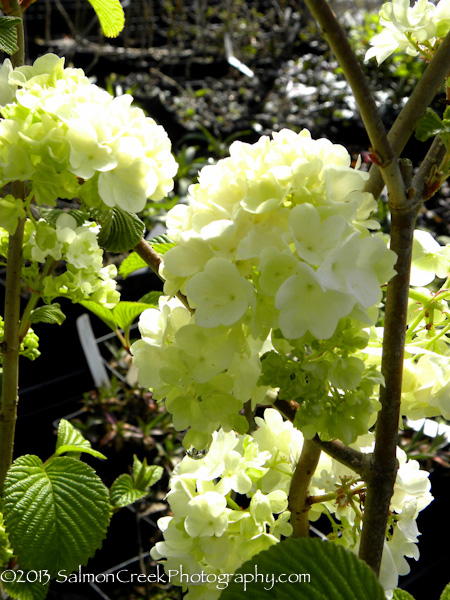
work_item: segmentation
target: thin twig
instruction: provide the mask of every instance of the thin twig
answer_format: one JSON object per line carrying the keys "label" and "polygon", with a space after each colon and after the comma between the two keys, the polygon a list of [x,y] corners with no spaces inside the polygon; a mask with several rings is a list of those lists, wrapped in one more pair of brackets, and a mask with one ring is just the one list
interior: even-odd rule
{"label": "thin twig", "polygon": [[[419,81],[407,102],[399,114],[388,134],[388,138],[395,156],[399,157],[415,128],[417,122],[435,96],[448,74],[450,59],[450,32],[444,40]],[[370,170],[370,177],[364,189],[378,198],[384,186],[383,179],[379,169],[374,163]]]}
{"label": "thin twig", "polygon": [[[162,259],[145,239],[142,239],[134,248],[134,250],[147,264],[158,277],[163,281],[164,281],[159,272],[160,265],[163,261]],[[187,299],[185,295],[178,291],[176,294],[177,297],[192,314],[194,313],[194,310],[190,307]]]}

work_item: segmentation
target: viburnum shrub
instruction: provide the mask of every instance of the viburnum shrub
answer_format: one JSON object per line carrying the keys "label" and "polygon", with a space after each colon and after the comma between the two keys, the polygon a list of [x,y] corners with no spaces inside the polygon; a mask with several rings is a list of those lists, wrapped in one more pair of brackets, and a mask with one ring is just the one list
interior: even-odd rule
{"label": "viburnum shrub", "polygon": [[[34,359],[39,353],[35,322],[62,323],[64,316],[55,298],[64,297],[84,304],[120,333],[125,346],[129,346],[129,326],[139,314],[140,338],[129,347],[140,383],[165,405],[188,450],[171,475],[167,498],[172,514],[159,520],[162,537],[150,551],[191,599],[261,598],[271,592],[257,581],[246,589],[245,575],[257,569],[269,579],[277,573],[311,573],[310,583],[289,588],[289,598],[340,597],[360,599],[406,598],[397,591],[398,577],[409,572],[408,558],[419,559],[417,516],[433,500],[427,473],[397,445],[400,419],[450,416],[450,322],[449,318],[450,246],[440,245],[427,231],[414,231],[417,212],[450,175],[450,116],[426,109],[445,81],[450,57],[450,3],[398,0],[383,5],[379,21],[386,29],[373,38],[365,59],[376,57],[379,63],[399,49],[432,61],[387,135],[359,65],[326,0],[307,0],[354,92],[370,141],[371,171],[365,172],[343,146],[312,138],[309,131],[280,130],[252,144],[233,142],[228,157],[203,168],[189,191],[188,203],[175,206],[167,215],[165,242],[147,243],[139,216],[148,201],[162,200],[172,189],[177,168],[167,134],[126,95],[114,99],[54,54],[43,55],[30,66],[23,66],[21,4],[2,5],[6,16],[0,18],[1,45],[13,57],[0,67],[0,182],[0,252],[7,267],[5,312],[1,325],[3,369],[0,421],[0,551],[2,588],[14,598],[44,598],[50,580],[62,570],[70,572],[85,564],[100,545],[113,510],[137,500],[161,474],[135,456],[132,476],[120,475],[109,492],[92,469],[78,459],[81,452],[103,458],[67,421],[61,421],[54,455],[44,463],[31,454],[12,461],[19,354]],[[147,264],[164,279],[164,292],[156,302],[122,303],[115,283],[116,267],[103,265],[103,250],[120,253],[133,250],[119,268],[124,276]],[[418,169],[399,156],[414,129],[419,140],[434,139]],[[123,25],[119,3],[111,0],[109,11],[94,4],[107,35],[116,35]],[[373,215],[385,185],[389,196],[390,235],[383,234]],[[308,539],[311,525],[323,514],[330,520],[329,543]],[[45,576],[20,586],[11,574],[13,565]],[[18,297],[22,283],[31,291],[22,315]],[[63,208],[60,199],[77,202],[75,209]]]}

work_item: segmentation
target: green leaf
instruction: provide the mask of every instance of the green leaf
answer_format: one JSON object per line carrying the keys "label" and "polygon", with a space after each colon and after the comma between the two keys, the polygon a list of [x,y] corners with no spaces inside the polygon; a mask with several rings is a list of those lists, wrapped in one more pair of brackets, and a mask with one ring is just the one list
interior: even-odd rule
{"label": "green leaf", "polygon": [[68,214],[76,220],[77,226],[83,225],[85,221],[89,220],[89,214],[83,210],[73,209],[68,211],[62,210],[64,209],[39,207],[39,213],[48,223],[54,227],[56,227],[56,222],[58,218],[61,214]]}
{"label": "green leaf", "polygon": [[106,456],[99,452],[91,448],[91,443],[68,421],[64,419],[61,419],[59,424],[55,455],[59,456],[64,453],[75,453],[79,456],[82,453],[86,453],[98,458],[105,459],[106,461]]}
{"label": "green leaf", "polygon": [[162,292],[156,291],[151,291],[146,294],[139,299],[138,301],[142,303],[150,305],[154,307],[158,308],[159,304],[159,298],[163,295]]}
{"label": "green leaf", "polygon": [[88,560],[102,544],[110,519],[109,493],[95,472],[89,465],[70,457],[56,457],[49,460],[44,464],[37,456],[26,455],[18,458],[9,469],[5,481],[3,501],[3,511],[6,530],[22,567],[32,570],[47,569],[51,577],[55,577],[60,569],[71,572],[81,566],[85,566]]}
{"label": "green leaf", "polygon": [[159,236],[154,237],[148,240],[148,243],[152,245],[153,249],[159,254],[162,255],[172,248],[176,245],[167,235],[164,234]]}
{"label": "green leaf", "polygon": [[448,148],[450,143],[450,120],[446,119],[442,121],[435,111],[429,108],[428,108],[423,116],[418,120],[415,132],[415,137],[421,141],[425,141],[429,138],[440,134],[447,148]]}
{"label": "green leaf", "polygon": [[105,211],[95,211],[95,218],[101,226],[101,230],[98,237],[98,242],[101,247],[110,252],[119,253],[125,252],[133,248],[143,237],[145,226],[136,214],[127,212],[116,207],[111,210]]}
{"label": "green leaf", "polygon": [[107,308],[93,301],[81,301],[79,303],[98,317],[102,320],[115,332],[116,330],[116,323],[114,318],[112,309]]}
{"label": "green leaf", "polygon": [[[49,583],[44,582],[47,577],[44,577],[44,572],[40,572],[32,571],[28,573],[24,571],[20,581],[8,582],[2,581],[3,590],[8,594],[9,597],[19,600],[44,600],[47,595],[49,587]],[[32,581],[34,576],[43,578],[41,583],[38,581]],[[32,579],[28,582],[27,577],[28,578]],[[19,573],[16,578],[19,579]]]}
{"label": "green leaf", "polygon": [[[373,571],[353,553],[332,542],[302,538],[294,539],[290,538],[256,555],[253,560],[243,564],[235,574],[233,580],[220,596],[221,600],[260,600],[268,595],[267,581],[252,581],[249,586],[248,574],[255,573],[256,567],[259,574],[266,575],[276,582],[273,589],[269,593],[278,600],[385,600],[384,592]],[[290,583],[280,583],[291,575],[295,580],[291,579]],[[243,583],[247,574],[247,585],[245,591]],[[281,581],[276,580],[281,576]]]}
{"label": "green leaf", "polygon": [[146,496],[147,494],[147,490],[139,490],[134,487],[132,478],[127,474],[122,474],[112,484],[110,492],[110,500],[112,507],[119,508],[129,505]]}
{"label": "green leaf", "polygon": [[160,255],[164,255],[167,251],[176,246],[176,244],[172,242],[170,243],[162,243],[152,244],[153,249]]}
{"label": "green leaf", "polygon": [[4,52],[10,55],[14,54],[18,50],[17,41],[17,32],[16,25],[20,24],[21,20],[19,17],[1,16],[0,19],[0,51]]}
{"label": "green leaf", "polygon": [[124,259],[119,268],[118,272],[124,279],[134,272],[140,269],[148,266],[146,262],[135,252],[132,252]]}
{"label": "green leaf", "polygon": [[414,600],[414,597],[406,591],[398,588],[396,588],[393,593],[393,600]]}
{"label": "green leaf", "polygon": [[450,582],[445,588],[442,593],[440,600],[450,600]]}
{"label": "green leaf", "polygon": [[133,477],[127,474],[120,475],[114,482],[110,491],[110,499],[112,506],[119,508],[130,504],[146,496],[148,492],[148,488],[155,484],[162,476],[163,472],[162,467],[154,465],[149,466],[145,458],[142,463],[135,455],[133,458]]}
{"label": "green leaf", "polygon": [[143,490],[154,485],[158,481],[162,478],[163,471],[162,467],[155,465],[148,465],[145,457],[142,463],[134,454],[133,461],[133,474],[134,486],[139,489]]}
{"label": "green leaf", "polygon": [[125,21],[124,12],[120,3],[119,0],[88,0],[91,5],[94,9],[99,19],[103,34],[107,37],[113,38],[118,36],[124,27]]}
{"label": "green leaf", "polygon": [[59,303],[53,303],[55,304],[45,305],[37,308],[30,312],[30,321],[32,324],[42,322],[49,324],[56,324],[61,325],[66,318],[64,314],[61,310]]}
{"label": "green leaf", "polygon": [[[78,455],[80,454],[80,446],[67,444],[69,445],[64,445],[59,447],[55,452],[55,456],[59,456],[63,454],[70,453],[71,457],[73,454]],[[81,450],[82,453],[86,453],[97,458],[106,460],[108,458],[100,452],[89,447],[83,447]]]}
{"label": "green leaf", "polygon": [[153,305],[146,304],[138,302],[125,301],[121,301],[113,308],[113,315],[116,323],[123,331],[127,332],[134,321],[143,311],[149,308],[153,308]]}

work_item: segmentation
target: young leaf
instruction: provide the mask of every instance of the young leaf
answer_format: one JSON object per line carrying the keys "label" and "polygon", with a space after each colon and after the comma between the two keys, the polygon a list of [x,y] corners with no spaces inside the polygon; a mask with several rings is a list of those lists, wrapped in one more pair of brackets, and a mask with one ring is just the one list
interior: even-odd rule
{"label": "young leaf", "polygon": [[414,597],[406,591],[398,588],[396,588],[393,593],[393,600],[414,600]]}
{"label": "young leaf", "polygon": [[176,244],[172,242],[168,243],[160,243],[152,244],[154,250],[160,255],[164,255],[167,251],[176,246]]}
{"label": "young leaf", "polygon": [[19,17],[4,16],[0,16],[0,51],[4,52],[10,55],[14,54],[18,50],[17,41],[17,34],[16,25],[22,21]]}
{"label": "young leaf", "polygon": [[143,490],[154,485],[162,477],[163,471],[162,467],[155,465],[148,465],[145,457],[142,463],[134,454],[133,461],[133,478],[135,487]]}
{"label": "young leaf", "polygon": [[31,311],[30,318],[30,322],[34,324],[35,323],[43,322],[49,324],[56,324],[61,325],[64,321],[66,317],[61,310],[59,302],[53,304],[41,306]]}
{"label": "young leaf", "polygon": [[450,600],[450,582],[445,588],[442,593],[440,600]]}
{"label": "young leaf", "polygon": [[[35,575],[38,579],[40,575],[37,571],[32,571],[29,575],[25,570],[20,582],[17,580],[9,582],[2,580],[2,585],[4,590],[8,595],[8,597],[19,600],[44,600],[47,595],[49,587],[49,583],[45,582],[45,578],[41,584],[39,580],[33,581],[31,580]],[[31,581],[27,581],[28,577]]]}
{"label": "young leaf", "polygon": [[[275,582],[276,589],[269,592],[279,600],[368,600],[385,600],[384,592],[373,571],[353,553],[338,545],[316,539],[299,538],[295,539],[290,538],[256,555],[252,560],[243,564],[234,575],[233,580],[222,593],[221,600],[259,600],[267,595],[267,581],[249,581],[249,574],[255,573],[256,567],[261,580],[265,575]],[[290,582],[280,583],[287,580],[292,575]],[[243,584],[245,580],[247,584],[245,591]]]}
{"label": "young leaf", "polygon": [[119,268],[118,272],[124,279],[134,272],[142,268],[148,267],[147,263],[135,252],[132,252],[124,259]]}
{"label": "young leaf", "polygon": [[122,474],[112,484],[110,492],[110,499],[111,505],[115,508],[120,508],[132,504],[147,495],[147,490],[139,490],[134,487],[132,478],[127,474]]}
{"label": "young leaf", "polygon": [[44,464],[37,456],[26,455],[18,458],[9,469],[5,481],[3,500],[5,526],[21,567],[33,570],[47,569],[51,577],[55,577],[59,571],[64,569],[70,572],[86,564],[89,559],[101,545],[106,533],[110,518],[109,494],[107,489],[92,468],[83,462],[70,457],[56,457],[49,460]]}
{"label": "young leaf", "polygon": [[58,456],[65,453],[75,453],[79,456],[82,453],[87,453],[95,457],[107,460],[106,456],[99,452],[91,448],[91,443],[68,421],[64,419],[61,419],[59,424],[55,455]]}
{"label": "young leaf", "polygon": [[152,305],[137,302],[121,301],[113,308],[113,315],[116,323],[123,331],[127,332],[134,321],[142,312],[148,308],[153,308]]}
{"label": "young leaf", "polygon": [[112,309],[107,308],[93,301],[82,301],[79,303],[98,317],[102,320],[115,332],[116,330],[116,323],[114,318]]}
{"label": "young leaf", "polygon": [[135,455],[133,458],[133,478],[126,474],[120,475],[114,482],[110,491],[110,499],[112,506],[119,508],[130,504],[146,496],[148,492],[148,488],[155,484],[162,476],[163,472],[162,467],[154,465],[148,466],[146,459],[141,462]]}
{"label": "young leaf", "polygon": [[138,301],[145,304],[150,305],[157,308],[159,305],[159,299],[162,295],[162,292],[156,291],[151,291],[140,298]]}
{"label": "young leaf", "polygon": [[441,120],[434,110],[428,108],[423,116],[418,121],[416,126],[415,135],[416,138],[421,141],[425,141],[429,138],[437,135],[441,135],[442,139],[448,149],[450,142],[450,121],[447,119]]}
{"label": "young leaf", "polygon": [[94,9],[99,19],[103,34],[107,37],[112,38],[117,37],[124,28],[125,21],[124,12],[120,3],[119,0],[88,0],[91,5]]}
{"label": "young leaf", "polygon": [[101,226],[101,230],[98,237],[98,242],[101,247],[108,251],[116,253],[126,252],[135,246],[142,239],[145,228],[144,224],[136,214],[127,212],[118,208],[113,208],[112,210],[104,211],[96,211],[95,217]]}

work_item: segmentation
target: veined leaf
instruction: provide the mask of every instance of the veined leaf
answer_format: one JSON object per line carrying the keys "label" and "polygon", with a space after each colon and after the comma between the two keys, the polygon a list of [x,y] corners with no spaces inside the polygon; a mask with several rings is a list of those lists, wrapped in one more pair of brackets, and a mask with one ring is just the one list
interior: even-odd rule
{"label": "veined leaf", "polygon": [[112,38],[117,37],[124,28],[125,21],[124,12],[119,0],[88,0],[88,1],[94,9],[99,19],[103,34],[107,37]]}
{"label": "veined leaf", "polygon": [[447,148],[449,148],[450,142],[450,120],[447,118],[441,119],[434,110],[428,108],[422,117],[417,122],[415,133],[415,137],[421,141],[425,141],[429,138],[440,134]]}
{"label": "veined leaf", "polygon": [[[49,587],[49,583],[46,583],[44,578],[42,583],[39,582],[40,573],[35,571],[28,572],[24,571],[21,581],[18,580],[9,582],[2,580],[2,585],[5,592],[7,593],[8,597],[20,600],[44,600],[47,595]],[[37,580],[33,582],[32,578],[36,576]]]}
{"label": "veined leaf", "polygon": [[124,331],[128,331],[131,325],[138,316],[145,310],[149,308],[153,308],[153,305],[138,302],[124,301],[120,301],[114,308],[112,311],[116,324]]}
{"label": "veined leaf", "polygon": [[80,431],[73,426],[70,422],[64,419],[61,419],[59,424],[55,455],[58,456],[65,453],[78,453],[78,458],[81,453],[87,453],[95,457],[107,460],[106,456],[96,450],[92,449],[90,441],[84,438]]}
{"label": "veined leaf", "polygon": [[31,311],[30,318],[30,322],[34,324],[35,323],[43,322],[49,324],[56,324],[61,325],[64,321],[66,317],[61,310],[59,303],[53,303],[53,304],[41,306]]}
{"label": "veined leaf", "polygon": [[134,272],[140,269],[148,266],[146,262],[135,252],[131,252],[122,262],[119,268],[118,272],[124,279]]}
{"label": "veined leaf", "polygon": [[160,243],[152,244],[153,249],[160,255],[164,255],[167,251],[174,247],[175,247],[176,244],[172,242],[168,243]]}
{"label": "veined leaf", "polygon": [[162,477],[163,471],[162,467],[155,465],[148,465],[146,458],[141,462],[134,454],[133,461],[133,479],[135,487],[143,490],[154,485]]}
{"label": "veined leaf", "polygon": [[21,21],[20,17],[4,16],[0,16],[0,50],[10,55],[14,54],[18,50],[17,41],[17,31],[16,27]]}
{"label": "veined leaf", "polygon": [[109,494],[107,489],[91,467],[83,462],[67,456],[51,458],[44,464],[37,456],[26,455],[18,458],[9,469],[5,481],[3,501],[3,511],[6,530],[22,567],[32,570],[47,569],[51,577],[55,577],[59,571],[64,569],[70,572],[86,564],[89,559],[101,545],[106,533],[110,518]]}
{"label": "veined leaf", "polygon": [[138,301],[152,306],[158,308],[159,304],[159,298],[163,295],[162,292],[158,291],[151,291],[140,298]]}
{"label": "veined leaf", "polygon": [[132,478],[127,474],[122,474],[112,484],[110,492],[110,499],[111,505],[115,508],[120,508],[132,504],[147,495],[147,490],[139,490],[134,487]]}
{"label": "veined leaf", "polygon": [[101,230],[98,237],[98,241],[99,245],[110,252],[119,253],[128,251],[135,246],[143,237],[145,226],[136,214],[127,212],[117,207],[107,211],[95,211],[95,218],[101,226]]}
{"label": "veined leaf", "polygon": [[117,508],[129,505],[146,496],[148,492],[148,488],[155,484],[161,477],[163,473],[162,467],[155,465],[148,466],[146,459],[142,462],[134,455],[133,466],[133,477],[127,474],[120,475],[114,482],[110,491],[110,499],[112,506]]}
{"label": "veined leaf", "polygon": [[87,300],[88,301],[82,301],[79,303],[98,317],[106,323],[112,330],[112,331],[116,331],[116,323],[114,318],[112,309],[106,308],[105,306],[101,305],[96,302]]}
{"label": "veined leaf", "polygon": [[[384,592],[373,571],[353,553],[343,547],[333,543],[316,539],[298,538],[290,538],[259,553],[250,561],[243,564],[234,575],[233,580],[222,593],[221,600],[259,600],[267,596],[267,583],[264,576],[270,577],[270,581],[274,581],[274,588],[270,593],[279,600],[385,600]],[[262,580],[254,581],[249,585],[248,574],[254,573],[256,566]],[[247,588],[242,584],[247,581]]]}

